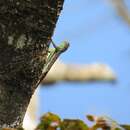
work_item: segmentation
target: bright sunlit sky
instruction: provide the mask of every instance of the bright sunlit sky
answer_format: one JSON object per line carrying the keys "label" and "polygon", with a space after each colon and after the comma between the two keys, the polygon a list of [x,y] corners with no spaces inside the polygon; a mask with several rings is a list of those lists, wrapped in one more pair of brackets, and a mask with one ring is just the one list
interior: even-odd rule
{"label": "bright sunlit sky", "polygon": [[130,123],[130,75],[130,68],[129,70],[130,62],[130,28],[116,13],[114,9],[110,6],[106,0],[65,0],[64,8],[60,17],[57,24],[53,39],[57,44],[64,40],[68,40],[70,43],[70,48],[66,53],[61,56],[61,60],[67,63],[78,63],[86,64],[98,62],[103,63],[110,65],[115,72],[117,76],[117,81],[115,84],[107,83],[70,83],[60,83],[48,88],[40,88],[40,95],[39,93],[40,101],[40,110],[39,115],[49,111],[59,114],[62,118],[79,118],[85,120],[85,114],[107,115],[120,122],[121,123]]}

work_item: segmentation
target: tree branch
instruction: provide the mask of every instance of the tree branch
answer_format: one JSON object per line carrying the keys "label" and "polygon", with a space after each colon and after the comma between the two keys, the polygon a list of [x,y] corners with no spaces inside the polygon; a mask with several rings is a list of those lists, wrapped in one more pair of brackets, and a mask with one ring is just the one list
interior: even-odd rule
{"label": "tree branch", "polygon": [[118,15],[129,25],[130,25],[130,14],[127,6],[126,5],[124,0],[110,0],[110,1],[114,7]]}
{"label": "tree branch", "polygon": [[[116,76],[112,69],[107,65],[99,63],[88,64],[83,65],[79,64],[80,65],[74,64],[67,64],[60,61],[57,61],[51,69],[47,75],[42,82],[43,85],[47,84],[47,85],[63,81],[73,82],[78,81],[76,82],[81,82],[98,81],[107,81],[109,82],[114,81],[116,80]],[[56,75],[58,76],[55,76]]]}

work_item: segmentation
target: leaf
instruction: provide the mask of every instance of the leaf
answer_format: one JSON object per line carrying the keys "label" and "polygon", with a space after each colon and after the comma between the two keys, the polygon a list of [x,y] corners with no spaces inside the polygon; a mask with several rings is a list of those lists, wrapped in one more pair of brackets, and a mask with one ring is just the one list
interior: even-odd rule
{"label": "leaf", "polygon": [[81,120],[77,119],[64,119],[61,126],[61,130],[88,130],[88,126]]}
{"label": "leaf", "polygon": [[130,125],[119,125],[122,127],[126,130],[130,130]]}
{"label": "leaf", "polygon": [[124,128],[115,121],[109,117],[107,116],[101,116],[87,115],[87,119],[91,121],[95,121],[95,124],[93,125],[91,129],[95,130],[99,128],[105,129],[106,130],[106,129],[115,130],[125,130],[125,128]]}
{"label": "leaf", "polygon": [[40,123],[37,127],[36,130],[56,130],[58,126],[59,128],[61,121],[61,120],[59,116],[50,112],[49,112],[45,114],[41,117],[41,122]]}

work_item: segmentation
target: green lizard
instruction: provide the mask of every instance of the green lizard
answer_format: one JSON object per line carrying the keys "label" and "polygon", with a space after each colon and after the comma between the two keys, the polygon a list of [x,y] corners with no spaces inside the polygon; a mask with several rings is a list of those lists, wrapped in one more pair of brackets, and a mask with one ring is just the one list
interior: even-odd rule
{"label": "green lizard", "polygon": [[56,46],[54,42],[53,42],[51,38],[51,42],[54,48],[50,48],[49,51],[46,62],[43,69],[42,74],[38,82],[37,81],[36,87],[39,85],[44,78],[51,68],[52,66],[61,54],[67,50],[69,46],[69,43],[67,41],[63,41],[59,46]]}

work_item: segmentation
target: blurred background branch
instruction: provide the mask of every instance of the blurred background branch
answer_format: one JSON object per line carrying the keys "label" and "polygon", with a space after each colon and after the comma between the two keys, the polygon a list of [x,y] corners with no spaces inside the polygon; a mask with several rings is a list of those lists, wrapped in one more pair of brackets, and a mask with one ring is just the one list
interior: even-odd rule
{"label": "blurred background branch", "polygon": [[[53,66],[50,71],[47,75],[45,79],[43,80],[42,84],[50,84],[59,82],[64,81],[71,82],[69,81],[76,82],[76,81],[78,82],[95,81],[108,81],[108,82],[116,80],[116,78],[115,74],[111,68],[108,65],[100,63],[87,64],[81,65],[83,64],[68,64],[58,60]],[[56,75],[58,76],[55,76]]]}
{"label": "blurred background branch", "polygon": [[119,16],[130,26],[130,15],[128,7],[125,1],[123,0],[110,0],[110,1],[114,7],[114,8]]}

